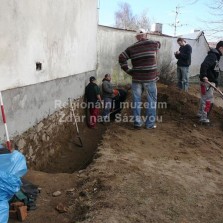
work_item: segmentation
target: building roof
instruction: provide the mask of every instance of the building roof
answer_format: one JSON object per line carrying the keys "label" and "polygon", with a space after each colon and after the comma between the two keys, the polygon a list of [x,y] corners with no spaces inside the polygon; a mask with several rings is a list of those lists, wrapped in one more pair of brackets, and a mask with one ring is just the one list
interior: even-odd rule
{"label": "building roof", "polygon": [[[112,26],[98,25],[98,26],[112,29],[119,30],[127,31],[136,32],[136,30],[127,29],[112,27]],[[166,37],[173,37],[169,35],[168,35],[158,32],[151,32],[151,31],[147,33],[150,35],[154,35]]]}
{"label": "building roof", "polygon": [[204,32],[199,30],[200,31],[195,31],[192,33],[184,34],[177,37],[181,37],[185,39],[195,40],[199,40],[200,37],[203,36],[206,42],[209,47],[210,48],[209,44],[204,34]]}
{"label": "building roof", "polygon": [[192,39],[196,40],[197,39],[202,35],[204,35],[204,32],[202,31],[194,31],[196,32],[185,34],[180,35],[177,37],[181,37],[187,39]]}
{"label": "building roof", "polygon": [[208,42],[208,43],[211,48],[215,48],[217,44],[217,42]]}

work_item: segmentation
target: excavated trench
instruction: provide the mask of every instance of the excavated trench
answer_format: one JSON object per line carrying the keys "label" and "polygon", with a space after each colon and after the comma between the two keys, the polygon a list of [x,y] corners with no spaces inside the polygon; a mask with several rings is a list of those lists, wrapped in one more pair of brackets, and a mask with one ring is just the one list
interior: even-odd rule
{"label": "excavated trench", "polygon": [[71,137],[64,137],[68,139],[67,140],[57,142],[60,146],[60,150],[53,156],[49,157],[48,161],[45,166],[39,168],[39,170],[49,173],[71,173],[85,168],[91,163],[95,153],[96,152],[106,128],[104,125],[98,124],[97,129],[90,129],[83,123],[79,123],[80,133],[80,137],[84,146],[81,147],[75,130],[75,126],[71,126],[74,128],[74,131],[68,129],[67,135]]}
{"label": "excavated trench", "polygon": [[[18,148],[26,157],[28,168],[49,173],[69,173],[86,168],[92,161],[105,131],[109,123],[105,125],[98,123],[96,129],[91,129],[87,127],[85,109],[80,106],[76,106],[82,104],[82,99],[81,98],[77,100],[69,101],[66,106],[43,120],[22,134],[14,138],[15,143]],[[79,135],[83,143],[83,147],[80,147],[76,128],[72,111],[72,107],[74,107],[75,113],[77,120],[80,134]],[[124,94],[123,90],[118,101],[129,99],[129,94]],[[130,86],[126,85],[128,93],[129,87]]]}
{"label": "excavated trench", "polygon": [[61,136],[58,140],[57,144],[59,149],[54,155],[49,157],[47,164],[42,167],[39,167],[39,170],[49,173],[71,173],[85,168],[91,163],[95,153],[101,140],[105,130],[105,126],[99,124],[97,129],[90,129],[83,123],[79,123],[79,128],[80,132],[79,136],[82,140],[83,146],[81,146],[75,130],[75,126],[74,125],[69,128],[65,128],[65,130]]}
{"label": "excavated trench", "polygon": [[[68,106],[44,119],[35,126],[34,126],[15,139],[15,143],[21,152],[25,154],[29,170],[30,169],[51,173],[71,173],[86,168],[92,161],[105,132],[107,127],[109,124],[104,125],[97,123],[97,129],[89,129],[86,124],[86,119],[81,117],[86,117],[85,114],[84,109],[76,109],[75,113],[78,118],[78,125],[80,133],[80,137],[83,143],[83,147],[80,147],[71,107]],[[166,101],[167,99],[165,94],[158,94],[159,101]],[[124,111],[130,114],[132,110],[128,109]],[[129,96],[126,101],[130,100]],[[164,112],[163,108],[161,112]]]}
{"label": "excavated trench", "polygon": [[106,129],[106,126],[98,123],[96,129],[89,129],[86,125],[86,119],[81,120],[79,117],[85,117],[84,110],[82,109],[74,110],[78,118],[79,135],[83,143],[83,147],[80,146],[76,129],[70,106],[64,108],[38,123],[37,125],[23,133],[23,134],[15,138],[15,143],[19,149],[26,157],[28,168],[49,173],[69,173],[86,168],[91,163],[99,144]]}

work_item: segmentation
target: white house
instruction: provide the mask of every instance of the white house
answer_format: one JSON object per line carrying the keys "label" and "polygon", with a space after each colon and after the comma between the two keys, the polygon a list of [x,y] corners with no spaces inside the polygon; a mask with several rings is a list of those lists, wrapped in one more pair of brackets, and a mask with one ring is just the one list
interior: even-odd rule
{"label": "white house", "polygon": [[[118,81],[122,80],[124,75],[119,66],[118,61],[118,57],[120,53],[133,43],[137,41],[135,37],[135,31],[119,29],[111,27],[103,26],[98,26],[98,60],[97,75],[101,76],[106,73],[111,73],[113,76],[113,80],[118,82]],[[190,67],[190,76],[195,76],[199,73],[200,65],[207,54],[209,50],[209,46],[203,32],[199,31],[191,34],[181,36],[192,46],[192,63]],[[177,61],[173,53],[178,50],[179,46],[177,43],[177,38],[179,37],[174,37],[166,35],[161,32],[151,32],[148,36],[149,39],[156,40],[161,42],[161,48],[158,54],[159,67],[170,64],[176,67]]]}
{"label": "white house", "polygon": [[[97,46],[98,4],[98,0],[68,0],[64,1],[58,0],[45,0],[33,1],[29,0],[17,1],[1,1],[0,14],[0,25],[1,29],[0,38],[0,89],[2,92],[9,132],[11,136],[21,133],[34,125],[58,109],[55,105],[55,100],[65,102],[70,98],[76,98],[82,96],[90,75],[96,75],[97,57]],[[4,137],[4,127],[0,116],[0,139]]]}

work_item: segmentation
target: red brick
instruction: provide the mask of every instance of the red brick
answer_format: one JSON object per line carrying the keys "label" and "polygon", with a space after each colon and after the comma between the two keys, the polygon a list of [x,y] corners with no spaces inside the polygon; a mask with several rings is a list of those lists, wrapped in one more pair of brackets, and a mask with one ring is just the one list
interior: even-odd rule
{"label": "red brick", "polygon": [[17,211],[15,210],[10,210],[9,213],[9,218],[12,219],[18,220]]}
{"label": "red brick", "polygon": [[14,202],[10,204],[10,209],[15,210],[17,210],[18,207],[24,206],[24,203],[22,202],[17,201],[19,202]]}
{"label": "red brick", "polygon": [[23,207],[19,207],[17,210],[18,220],[22,221],[26,219],[24,218],[26,218],[28,214],[27,213],[27,206],[21,206]]}

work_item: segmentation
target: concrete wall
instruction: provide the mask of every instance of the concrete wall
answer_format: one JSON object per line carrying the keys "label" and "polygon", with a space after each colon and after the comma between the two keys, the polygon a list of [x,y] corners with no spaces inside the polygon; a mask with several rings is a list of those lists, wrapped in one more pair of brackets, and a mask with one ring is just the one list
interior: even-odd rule
{"label": "concrete wall", "polygon": [[[21,133],[59,109],[54,107],[55,100],[67,101],[68,97],[75,98],[82,96],[90,75],[96,75],[97,53],[97,0],[45,0],[33,1],[29,0],[15,1],[2,0],[0,10],[0,25],[1,29],[0,36],[0,89],[2,92],[7,121],[10,137]],[[2,120],[0,114],[0,139],[5,138]],[[36,70],[36,62],[42,63],[42,70]]]}
{"label": "concrete wall", "polygon": [[125,48],[134,43],[135,40],[134,33],[130,31],[120,30],[118,29],[101,26],[99,26],[98,29],[98,60],[97,71],[98,81],[100,84],[100,81],[106,73],[108,73],[112,74],[112,79],[113,83],[118,83],[120,79],[124,79],[122,77],[124,74],[120,68],[120,66],[118,62],[118,57],[121,52],[125,50]]}
{"label": "concrete wall", "polygon": [[[28,86],[7,90],[2,92],[6,114],[7,122],[8,129],[11,137],[22,133],[31,127],[35,125],[45,118],[49,117],[53,113],[59,110],[63,107],[67,106],[68,98],[76,99],[83,96],[85,87],[87,85],[89,77],[96,74],[95,70],[90,72],[88,72],[68,77],[46,82]],[[5,138],[5,134],[4,127],[1,119],[0,121],[0,140]]]}
{"label": "concrete wall", "polygon": [[[118,58],[119,54],[132,44],[136,42],[135,35],[135,31],[130,31],[122,30],[104,26],[99,26],[98,31],[98,63],[97,74],[100,80],[104,74],[109,73],[113,74],[113,82],[117,83],[124,80],[129,81],[131,80],[130,76],[129,76],[122,71],[118,63]],[[177,38],[170,37],[150,34],[152,35],[148,35],[148,39],[156,40],[161,42],[161,48],[158,54],[158,64],[159,68],[168,65],[175,67],[176,72],[176,66],[177,60],[175,59],[174,52],[178,50],[179,46],[177,43]],[[199,73],[200,65],[203,60],[207,54],[208,49],[209,49],[206,41],[203,35],[197,40],[186,39],[188,43],[192,46],[193,50],[192,57],[192,63],[190,67],[190,76],[193,76]]]}
{"label": "concrete wall", "polygon": [[[98,62],[97,71],[98,79],[102,79],[103,75],[107,73],[112,74],[113,83],[117,83],[125,81],[130,81],[130,76],[126,74],[121,70],[118,62],[118,58],[119,54],[125,50],[129,46],[136,42],[135,33],[134,31],[129,31],[103,26],[98,26]],[[172,46],[172,38],[168,37],[165,37],[157,35],[149,35],[149,39],[160,41],[162,46],[158,56],[159,64],[166,62],[171,62],[172,54],[173,51]]]}
{"label": "concrete wall", "polygon": [[[96,45],[97,23],[97,0],[42,0],[34,1],[30,0],[14,1],[2,0],[0,10],[0,25],[1,29],[0,36],[0,84],[0,90],[2,90],[34,84],[72,75],[82,73],[88,71],[95,70],[96,62]],[[36,62],[42,63],[42,71],[36,71]]]}
{"label": "concrete wall", "polygon": [[[197,39],[185,39],[187,43],[191,45],[192,49],[192,52],[191,65],[189,69],[190,76],[196,76],[200,71],[200,66],[206,56],[208,51],[209,51],[209,47],[207,42],[205,39],[204,35],[203,34]],[[177,42],[177,38],[173,38],[173,52],[177,51],[179,48],[179,46]],[[177,61],[173,55],[173,61],[177,62]]]}

